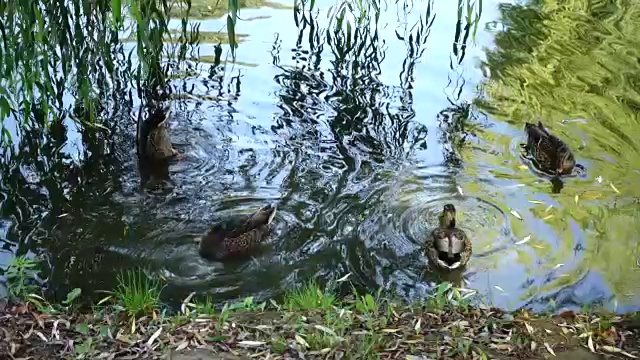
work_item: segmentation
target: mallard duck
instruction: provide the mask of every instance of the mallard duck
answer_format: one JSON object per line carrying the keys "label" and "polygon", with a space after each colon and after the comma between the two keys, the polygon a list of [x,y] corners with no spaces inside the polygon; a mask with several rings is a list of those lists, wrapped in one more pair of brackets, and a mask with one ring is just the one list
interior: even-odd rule
{"label": "mallard duck", "polygon": [[426,242],[426,247],[425,252],[431,263],[442,268],[452,270],[466,265],[472,254],[472,244],[468,237],[464,231],[456,227],[456,210],[453,204],[445,204],[439,219],[439,227],[433,230]]}
{"label": "mallard duck", "polygon": [[146,153],[155,160],[162,160],[172,158],[179,158],[180,156],[179,152],[173,147],[167,127],[166,120],[164,120],[151,129],[146,144]]}
{"label": "mallard duck", "polygon": [[199,254],[204,258],[212,260],[220,260],[228,257],[243,256],[247,255],[268,237],[271,229],[271,224],[276,212],[276,206],[268,204],[252,214],[237,217],[226,220],[212,226],[204,236],[200,239]]}
{"label": "mallard duck", "polygon": [[558,175],[570,174],[576,165],[575,158],[567,144],[549,132],[539,120],[538,124],[525,123],[525,130],[527,133],[527,143],[525,147],[538,163],[540,167],[543,171]]}
{"label": "mallard duck", "polygon": [[138,136],[139,148],[144,158],[154,161],[168,160],[172,158],[181,158],[180,153],[174,147],[171,141],[167,126],[167,120],[171,111],[170,105],[159,106],[155,104],[151,104],[146,108],[150,108],[148,118],[144,119],[142,112],[138,122]]}

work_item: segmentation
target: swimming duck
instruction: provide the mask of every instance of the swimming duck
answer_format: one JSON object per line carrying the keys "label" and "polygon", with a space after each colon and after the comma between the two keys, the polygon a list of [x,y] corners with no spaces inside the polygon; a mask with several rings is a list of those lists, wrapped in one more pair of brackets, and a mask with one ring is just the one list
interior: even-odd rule
{"label": "swimming duck", "polygon": [[171,190],[175,185],[169,175],[169,162],[173,159],[181,159],[182,155],[175,150],[171,142],[166,121],[171,111],[170,105],[161,106],[154,102],[150,102],[147,106],[141,107],[138,119],[136,148],[137,152],[138,167],[141,183],[140,182],[141,189],[147,189],[161,192]]}
{"label": "swimming duck", "polygon": [[146,158],[155,161],[168,160],[172,158],[181,158],[180,154],[174,147],[170,139],[167,124],[167,119],[171,111],[170,105],[160,106],[149,106],[153,108],[150,112],[148,119],[139,121],[139,140],[143,153]]}
{"label": "swimming duck", "polygon": [[163,120],[155,127],[151,129],[146,146],[146,153],[155,160],[162,160],[172,158],[179,158],[179,152],[174,148],[170,138],[166,122],[166,120]]}
{"label": "swimming duck", "polygon": [[550,133],[539,120],[538,124],[525,123],[525,130],[527,133],[527,144],[524,146],[536,160],[540,166],[541,170],[551,173],[557,176],[571,173],[576,164],[574,156],[566,143]]}
{"label": "swimming duck", "polygon": [[227,257],[244,256],[248,254],[267,238],[270,232],[272,221],[276,213],[276,206],[268,204],[250,215],[246,215],[232,218],[214,225],[208,231],[200,240],[199,253],[201,257],[211,260],[220,260]]}
{"label": "swimming duck", "polygon": [[439,227],[433,230],[426,242],[426,247],[425,252],[431,263],[438,267],[450,270],[465,266],[469,260],[472,254],[472,246],[471,242],[464,231],[456,227],[456,210],[453,204],[445,204],[439,219]]}

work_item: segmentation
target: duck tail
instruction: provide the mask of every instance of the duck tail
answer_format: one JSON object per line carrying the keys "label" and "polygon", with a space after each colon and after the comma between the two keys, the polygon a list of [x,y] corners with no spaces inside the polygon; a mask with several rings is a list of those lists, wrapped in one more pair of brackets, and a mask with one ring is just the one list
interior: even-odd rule
{"label": "duck tail", "polygon": [[267,222],[267,224],[271,224],[276,214],[277,210],[277,204],[271,204],[267,205],[267,208],[270,212]]}
{"label": "duck tail", "polygon": [[538,125],[537,126],[540,130],[542,132],[549,137],[551,137],[551,135],[549,131],[543,124],[541,121],[538,121]]}

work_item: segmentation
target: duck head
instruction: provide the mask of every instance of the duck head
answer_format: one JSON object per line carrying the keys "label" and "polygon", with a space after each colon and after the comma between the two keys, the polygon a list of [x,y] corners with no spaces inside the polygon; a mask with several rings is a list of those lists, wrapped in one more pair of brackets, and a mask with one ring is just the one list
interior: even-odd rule
{"label": "duck head", "polygon": [[575,166],[576,162],[574,157],[572,153],[568,151],[565,152],[565,153],[561,155],[560,160],[559,159],[557,170],[558,174],[570,174]]}
{"label": "duck head", "polygon": [[453,204],[445,204],[442,213],[440,217],[440,226],[446,228],[454,228],[456,225],[456,210]]}

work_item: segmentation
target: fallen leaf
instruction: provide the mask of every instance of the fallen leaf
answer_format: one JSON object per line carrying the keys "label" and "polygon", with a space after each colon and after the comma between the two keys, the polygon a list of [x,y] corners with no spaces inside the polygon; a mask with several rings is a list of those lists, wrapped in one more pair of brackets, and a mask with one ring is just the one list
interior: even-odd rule
{"label": "fallen leaf", "polygon": [[458,191],[460,195],[464,195],[461,187],[459,186],[457,186],[457,191]]}
{"label": "fallen leaf", "polygon": [[529,334],[533,334],[534,330],[527,322],[524,322],[526,328],[529,333]]}
{"label": "fallen leaf", "polygon": [[565,265],[561,263],[558,264],[556,264],[554,268],[554,270],[559,268]]}
{"label": "fallen leaf", "polygon": [[48,342],[49,340],[39,331],[35,331],[35,334],[39,336],[37,337],[40,337],[44,342]]}
{"label": "fallen leaf", "polygon": [[421,356],[409,355],[405,355],[405,359],[408,360],[420,360],[424,358]]}
{"label": "fallen leaf", "polygon": [[244,340],[246,341],[242,341],[238,342],[238,345],[246,347],[256,347],[260,346],[265,345],[265,342],[259,341],[254,341]]}
{"label": "fallen leaf", "polygon": [[592,336],[590,335],[588,339],[588,346],[591,351],[591,352],[595,353],[595,348],[594,348]]}
{"label": "fallen leaf", "polygon": [[133,343],[129,338],[119,333],[116,336],[116,340],[121,342],[126,343],[130,345],[134,344]]}
{"label": "fallen leaf", "polygon": [[579,201],[579,195],[575,195],[574,200],[577,205]]}
{"label": "fallen leaf", "polygon": [[624,354],[632,358],[638,358],[634,356],[625,352],[619,348],[607,345],[599,347],[609,352],[616,353],[626,353]]}
{"label": "fallen leaf", "polygon": [[424,340],[420,339],[414,339],[412,340],[403,340],[404,343],[413,344],[424,342]]}
{"label": "fallen leaf", "polygon": [[417,322],[415,326],[414,325],[414,330],[418,332],[420,331],[421,327],[421,319],[423,318],[419,317]]}
{"label": "fallen leaf", "polygon": [[544,211],[545,213],[550,211],[553,207],[553,205],[549,205]]}
{"label": "fallen leaf", "polygon": [[107,301],[111,299],[111,296],[108,296],[100,300],[97,304],[97,306],[99,306],[106,302]]}
{"label": "fallen leaf", "polygon": [[616,193],[620,193],[620,191],[613,185],[614,184],[610,182],[609,184],[610,186]]}
{"label": "fallen leaf", "polygon": [[511,352],[512,348],[512,346],[508,344],[495,344],[494,343],[490,344],[490,347],[493,348],[500,350],[506,350],[509,352]]}
{"label": "fallen leaf", "polygon": [[547,220],[553,218],[554,216],[555,215],[551,214],[546,216],[542,219],[544,220]]}
{"label": "fallen leaf", "polygon": [[183,301],[180,308],[182,313],[188,315],[189,311],[187,308],[187,305],[196,293],[195,292],[191,292]]}
{"label": "fallen leaf", "polygon": [[532,341],[530,345],[532,353],[533,352],[535,351],[537,347],[537,343],[534,341]]}
{"label": "fallen leaf", "polygon": [[510,212],[513,216],[522,221],[523,220],[521,216],[518,212],[519,211],[517,211],[513,209],[511,209]]}
{"label": "fallen leaf", "polygon": [[554,356],[556,356],[556,355],[550,345],[546,342],[545,341],[544,345],[548,351],[548,352]]}
{"label": "fallen leaf", "polygon": [[315,325],[315,329],[316,328],[324,332],[334,336],[338,336],[337,335],[333,330],[321,325]]}
{"label": "fallen leaf", "polygon": [[529,241],[530,241],[531,237],[531,235],[528,235],[521,240],[515,243],[516,245],[520,245],[525,243]]}
{"label": "fallen leaf", "polygon": [[184,342],[180,343],[176,349],[176,351],[180,351],[184,349],[188,346],[189,342],[190,341],[182,341]]}
{"label": "fallen leaf", "polygon": [[390,333],[394,333],[400,331],[400,329],[382,329],[382,332]]}
{"label": "fallen leaf", "polygon": [[528,200],[528,202],[535,204],[544,204],[544,202],[536,200]]}
{"label": "fallen leaf", "polygon": [[602,176],[597,176],[596,179],[597,182],[601,184],[603,180]]}
{"label": "fallen leaf", "polygon": [[347,280],[351,275],[351,273],[347,273],[347,274],[336,281],[337,282],[343,282]]}
{"label": "fallen leaf", "polygon": [[147,342],[147,346],[151,346],[152,344],[155,340],[159,336],[162,331],[162,327],[159,327],[152,335]]}
{"label": "fallen leaf", "polygon": [[630,358],[637,359],[638,357],[629,353],[625,351],[621,351],[620,353]]}
{"label": "fallen leaf", "polygon": [[504,292],[504,291],[501,287],[496,285],[497,286],[494,286],[496,289],[502,292]]}
{"label": "fallen leaf", "polygon": [[295,340],[301,345],[307,347],[309,347],[309,345],[300,335],[296,334],[295,336]]}

